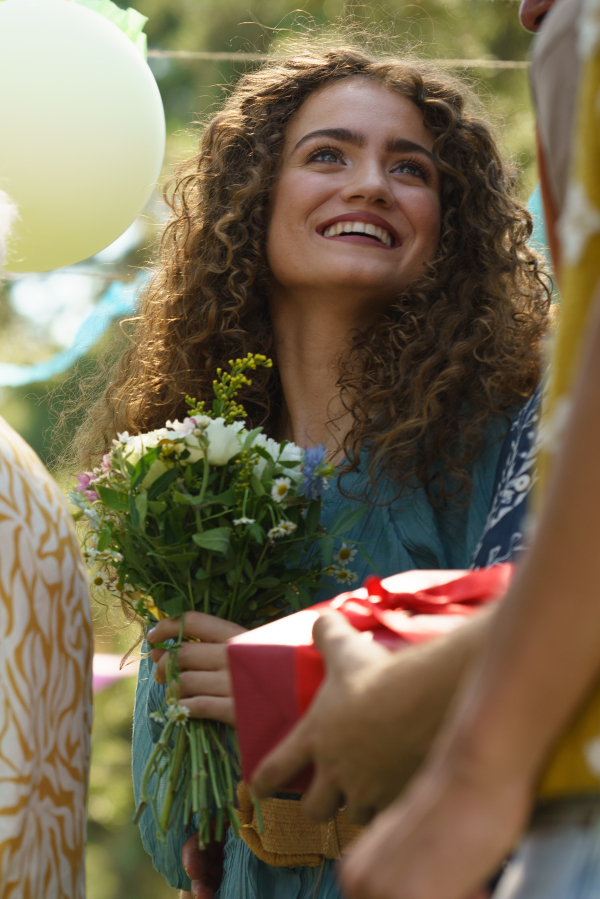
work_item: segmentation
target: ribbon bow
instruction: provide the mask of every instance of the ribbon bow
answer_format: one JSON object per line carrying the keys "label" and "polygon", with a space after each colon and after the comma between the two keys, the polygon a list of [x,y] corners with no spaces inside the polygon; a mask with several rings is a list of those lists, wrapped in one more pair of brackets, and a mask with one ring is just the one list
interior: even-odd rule
{"label": "ribbon bow", "polygon": [[330,605],[343,613],[355,629],[362,631],[370,631],[383,627],[401,636],[409,642],[420,642],[432,636],[452,629],[460,623],[460,619],[475,613],[481,606],[498,599],[507,591],[514,569],[511,563],[499,565],[469,572],[444,584],[432,586],[415,592],[390,592],[378,577],[371,576],[366,579],[362,590],[340,595]]}

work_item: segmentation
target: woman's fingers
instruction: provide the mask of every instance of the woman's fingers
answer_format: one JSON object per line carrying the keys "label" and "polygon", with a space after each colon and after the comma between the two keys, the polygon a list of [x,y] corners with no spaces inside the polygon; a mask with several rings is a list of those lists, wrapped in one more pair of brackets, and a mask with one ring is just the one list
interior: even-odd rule
{"label": "woman's fingers", "polygon": [[[242,627],[231,622],[198,611],[191,611],[184,614],[183,635],[188,638],[193,637],[207,643],[223,643],[246,630]],[[168,639],[177,639],[181,632],[181,618],[164,618],[148,633],[147,638],[149,643],[160,643]]]}
{"label": "woman's fingers", "polygon": [[191,718],[205,718],[222,722],[235,727],[235,710],[234,703],[232,698],[209,696],[202,695],[187,698],[181,700],[181,704],[189,709]]}
{"label": "woman's fingers", "polygon": [[177,698],[182,699],[187,697],[205,695],[210,696],[231,697],[231,685],[229,675],[227,671],[211,672],[189,672],[181,673],[179,681],[172,681],[169,685],[168,692]]}
{"label": "woman's fingers", "polygon": [[[224,644],[193,643],[185,643],[179,648],[177,656],[177,664],[180,672],[189,670],[200,671],[208,671],[227,670],[227,659],[226,648]],[[154,679],[159,683],[165,683],[167,678],[167,668],[169,661],[169,652],[162,650],[152,650],[151,656],[156,665]]]}

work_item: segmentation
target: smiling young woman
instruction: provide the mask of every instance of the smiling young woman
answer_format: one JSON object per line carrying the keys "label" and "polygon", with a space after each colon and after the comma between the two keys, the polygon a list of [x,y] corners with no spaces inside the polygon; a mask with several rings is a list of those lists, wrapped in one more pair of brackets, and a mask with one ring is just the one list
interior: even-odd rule
{"label": "smiling young woman", "polygon": [[[367,496],[371,508],[349,536],[365,545],[383,576],[410,568],[467,568],[487,514],[502,437],[509,419],[535,388],[549,297],[536,255],[527,248],[532,219],[513,194],[514,177],[499,154],[488,124],[470,111],[468,93],[462,85],[418,63],[375,59],[358,50],[348,47],[304,50],[243,77],[220,112],[206,126],[198,154],[177,172],[170,201],[174,212],[163,237],[157,270],[140,311],[132,344],[119,363],[104,400],[95,407],[79,441],[83,457],[102,450],[116,431],[152,429],[185,412],[185,395],[209,396],[215,368],[252,350],[274,357],[273,369],[257,371],[243,399],[251,426],[263,425],[268,435],[307,446],[322,441],[342,467],[341,483],[326,494],[322,521],[325,526],[343,503]],[[317,888],[320,899],[338,897],[331,856],[325,848],[318,862],[265,864],[244,842],[229,839],[220,899],[309,899]],[[204,640],[187,646],[181,693],[193,714],[235,722],[223,642],[240,628],[188,612],[185,631]],[[137,786],[155,736],[148,715],[162,702],[165,658],[157,650],[141,664],[134,725],[134,781]],[[167,846],[157,842],[149,816],[140,822],[144,843],[172,886],[189,886],[180,862],[183,835],[170,834]],[[155,639],[168,638],[173,623],[161,622]],[[353,570],[356,580],[369,572],[362,561]],[[339,591],[334,582],[318,599]]]}

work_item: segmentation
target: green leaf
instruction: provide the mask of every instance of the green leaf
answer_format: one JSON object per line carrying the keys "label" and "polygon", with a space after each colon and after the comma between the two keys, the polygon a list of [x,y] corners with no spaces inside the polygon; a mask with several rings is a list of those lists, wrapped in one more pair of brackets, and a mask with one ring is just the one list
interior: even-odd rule
{"label": "green leaf", "polygon": [[354,509],[349,506],[344,507],[336,514],[327,527],[327,534],[332,537],[341,535],[351,529],[361,520],[368,508],[366,503]]}
{"label": "green leaf", "polygon": [[323,559],[324,565],[327,566],[331,564],[335,547],[334,540],[329,536],[325,536],[318,540],[319,545]]}
{"label": "green leaf", "polygon": [[199,567],[195,574],[195,578],[200,581],[210,578],[211,574],[201,567]]}
{"label": "green leaf", "polygon": [[263,588],[271,588],[279,585],[280,581],[278,578],[272,577],[265,577],[256,581],[256,586]]}
{"label": "green leaf", "polygon": [[297,592],[292,589],[288,584],[285,588],[285,595],[293,609],[296,611],[300,611],[300,598]]}
{"label": "green leaf", "polygon": [[256,523],[254,523],[248,527],[248,532],[253,539],[257,542],[262,545],[265,540],[265,533],[262,527]]}
{"label": "green leaf", "polygon": [[131,484],[131,488],[134,489],[143,481],[152,465],[160,455],[161,451],[161,447],[154,447],[147,450],[135,466],[134,473]]}
{"label": "green leaf", "polygon": [[108,548],[111,545],[112,535],[109,527],[103,527],[100,532],[97,543],[97,549],[101,552]]}
{"label": "green leaf", "polygon": [[308,508],[305,518],[306,529],[309,534],[315,533],[319,523],[321,507],[320,501],[311,501]]}
{"label": "green leaf", "polygon": [[151,554],[163,559],[169,563],[183,563],[195,560],[198,556],[197,552],[190,552],[186,553],[175,553],[162,556],[158,554]]}
{"label": "green leaf", "polygon": [[247,450],[250,449],[257,435],[263,431],[263,427],[259,426],[248,433],[244,441],[243,450]]}
{"label": "green leaf", "polygon": [[215,496],[210,500],[211,504],[213,503],[217,504],[221,504],[229,507],[235,504],[237,500],[234,490],[230,488],[222,493]]}
{"label": "green leaf", "polygon": [[364,559],[371,568],[375,571],[379,571],[378,567],[371,558],[364,547],[359,543],[357,543],[356,546]]}
{"label": "green leaf", "polygon": [[117,512],[129,511],[129,505],[128,494],[120,492],[104,486],[98,485],[96,488],[99,495],[103,503],[110,509]]}
{"label": "green leaf", "polygon": [[229,528],[215,528],[210,530],[195,534],[192,537],[193,541],[200,547],[212,552],[225,554],[229,548],[231,532]]}
{"label": "green leaf", "polygon": [[250,486],[252,490],[256,495],[260,496],[266,493],[265,489],[259,478],[253,473],[250,478]]}
{"label": "green leaf", "polygon": [[148,500],[155,500],[162,492],[164,492],[177,477],[179,472],[177,468],[172,468],[162,474],[150,487],[148,493]]}
{"label": "green leaf", "polygon": [[148,501],[147,505],[149,511],[156,515],[160,515],[165,511],[167,507],[167,503],[163,502],[155,501]]}
{"label": "green leaf", "polygon": [[183,494],[178,491],[173,491],[171,494],[172,499],[176,502],[191,505],[196,504],[200,501],[200,497],[187,494]]}
{"label": "green leaf", "polygon": [[145,532],[145,524],[148,508],[148,497],[146,493],[140,493],[135,498],[135,504],[139,518],[139,527],[142,532]]}

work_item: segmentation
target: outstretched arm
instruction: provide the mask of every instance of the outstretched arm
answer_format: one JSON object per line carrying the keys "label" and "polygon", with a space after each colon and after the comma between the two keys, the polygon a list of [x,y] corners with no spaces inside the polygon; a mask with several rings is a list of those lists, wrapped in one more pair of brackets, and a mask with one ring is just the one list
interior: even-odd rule
{"label": "outstretched arm", "polygon": [[379,818],[343,866],[343,881],[349,897],[360,899],[464,899],[488,875],[513,844],[526,823],[539,774],[559,734],[575,714],[597,680],[600,667],[600,604],[597,597],[600,580],[600,463],[600,292],[597,288],[593,315],[567,434],[555,468],[536,538],[499,613],[480,661],[427,766],[406,795]]}

